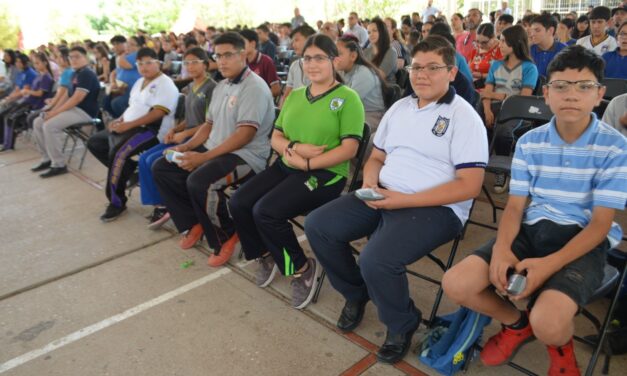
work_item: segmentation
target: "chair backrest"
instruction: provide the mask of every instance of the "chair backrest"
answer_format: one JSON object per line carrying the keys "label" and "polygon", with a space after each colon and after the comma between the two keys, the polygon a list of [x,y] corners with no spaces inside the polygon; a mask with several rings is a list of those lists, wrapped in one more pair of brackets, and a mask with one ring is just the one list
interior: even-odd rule
{"label": "chair backrest", "polygon": [[553,115],[550,109],[546,104],[544,98],[539,96],[530,96],[514,95],[505,99],[505,100],[502,104],[496,123],[502,123],[511,120],[524,120],[542,123],[549,122]]}
{"label": "chair backrest", "polygon": [[179,94],[177,105],[175,113],[175,119],[178,123],[179,122],[184,119],[185,115],[185,95],[183,94]]}
{"label": "chair backrest", "polygon": [[618,78],[605,78],[601,83],[607,88],[605,93],[604,98],[610,100],[619,95],[627,93],[627,80]]}
{"label": "chair backrest", "polygon": [[543,89],[542,91],[543,86],[547,83],[547,79],[546,76],[542,75],[539,75],[538,78],[536,85],[536,86],[533,91],[533,95],[540,96],[544,95],[543,94]]}
{"label": "chair backrest", "polygon": [[171,73],[171,75],[177,75],[181,73],[182,67],[182,62],[180,61],[172,61],[172,64],[170,69]]}
{"label": "chair backrest", "polygon": [[396,76],[396,82],[398,86],[402,89],[406,89],[408,85],[409,81],[409,73],[403,68],[402,68],[397,71]]}
{"label": "chair backrest", "polygon": [[371,135],[371,131],[370,126],[366,123],[364,123],[363,134],[355,157],[354,158],[355,161],[354,166],[355,170],[352,177],[348,190],[350,192],[359,188],[357,185],[359,183],[358,178],[360,172],[364,163],[365,155],[367,150]]}

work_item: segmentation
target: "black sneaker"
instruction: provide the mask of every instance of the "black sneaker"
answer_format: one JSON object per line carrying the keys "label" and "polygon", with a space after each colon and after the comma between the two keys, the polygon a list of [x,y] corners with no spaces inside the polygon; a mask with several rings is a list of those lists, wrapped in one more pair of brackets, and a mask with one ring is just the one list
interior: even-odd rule
{"label": "black sneaker", "polygon": [[50,168],[51,164],[51,161],[43,161],[38,164],[32,167],[31,170],[33,172],[37,172],[45,170]]}
{"label": "black sneaker", "polygon": [[55,176],[64,174],[68,172],[67,167],[65,166],[63,167],[52,167],[46,172],[39,175],[42,178],[46,178],[53,177]]}
{"label": "black sneaker", "polygon": [[116,219],[126,210],[126,206],[124,205],[121,207],[114,206],[113,204],[109,204],[104,214],[100,217],[101,221],[106,222],[110,222]]}
{"label": "black sneaker", "polygon": [[170,215],[165,207],[155,207],[148,226],[149,230],[157,230],[170,219]]}
{"label": "black sneaker", "polygon": [[503,173],[497,173],[495,176],[493,191],[498,194],[505,192],[507,188],[508,184],[508,180],[509,180],[507,175]]}

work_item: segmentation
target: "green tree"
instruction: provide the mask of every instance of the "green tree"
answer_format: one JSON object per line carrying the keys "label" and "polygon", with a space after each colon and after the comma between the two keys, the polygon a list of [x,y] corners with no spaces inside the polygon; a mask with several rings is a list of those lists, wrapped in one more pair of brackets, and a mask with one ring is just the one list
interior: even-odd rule
{"label": "green tree", "polygon": [[0,32],[0,49],[4,49],[9,48],[13,49],[17,48],[18,40],[19,27],[14,16],[10,14],[10,11],[7,4],[0,3],[0,25],[2,25],[2,32]]}
{"label": "green tree", "polygon": [[156,33],[162,30],[168,30],[178,18],[180,11],[180,6],[178,1],[166,0],[111,0],[103,1],[101,0],[96,7],[97,11],[87,17],[92,28],[100,34],[107,33],[111,33],[134,34],[137,29],[143,29],[150,33]]}

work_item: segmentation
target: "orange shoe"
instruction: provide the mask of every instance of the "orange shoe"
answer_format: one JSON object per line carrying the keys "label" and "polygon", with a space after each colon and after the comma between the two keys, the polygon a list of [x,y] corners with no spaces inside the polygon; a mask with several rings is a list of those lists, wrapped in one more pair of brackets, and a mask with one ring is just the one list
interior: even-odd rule
{"label": "orange shoe", "polygon": [[200,224],[196,224],[186,233],[182,235],[179,244],[180,248],[184,250],[188,249],[192,247],[202,238],[203,234],[203,230]]}
{"label": "orange shoe", "polygon": [[572,338],[568,343],[560,347],[551,346],[547,346],[551,363],[548,374],[550,376],[580,376],[580,372],[577,365],[574,350]]}
{"label": "orange shoe", "polygon": [[524,329],[516,330],[503,326],[502,330],[497,334],[493,336],[488,340],[480,354],[480,357],[484,365],[489,366],[496,366],[507,362],[512,358],[519,347],[524,343],[533,339],[533,333],[530,323]]}
{"label": "orange shoe", "polygon": [[212,267],[216,267],[221,266],[227,262],[231,257],[239,244],[239,238],[236,232],[232,237],[227,240],[222,246],[218,254],[210,254],[208,261],[208,265]]}

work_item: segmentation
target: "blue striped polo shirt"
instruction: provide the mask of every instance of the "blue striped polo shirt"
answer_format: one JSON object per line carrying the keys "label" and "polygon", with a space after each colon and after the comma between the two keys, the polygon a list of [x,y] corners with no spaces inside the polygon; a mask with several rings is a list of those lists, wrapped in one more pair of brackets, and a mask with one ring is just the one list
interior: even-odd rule
{"label": "blue striped polo shirt", "polygon": [[[512,164],[512,177],[510,185],[510,194],[520,196],[531,196],[531,202],[524,215],[523,223],[532,224],[545,219],[564,225],[576,224],[583,228],[590,222],[593,208],[598,206],[624,210],[627,198],[627,139],[614,128],[598,120],[592,112],[592,121],[582,135],[572,144],[565,143],[556,131],[555,116],[549,123],[530,131],[521,137],[517,144]],[[608,235],[608,239],[613,248],[621,241],[622,231],[619,225],[614,222]]]}

